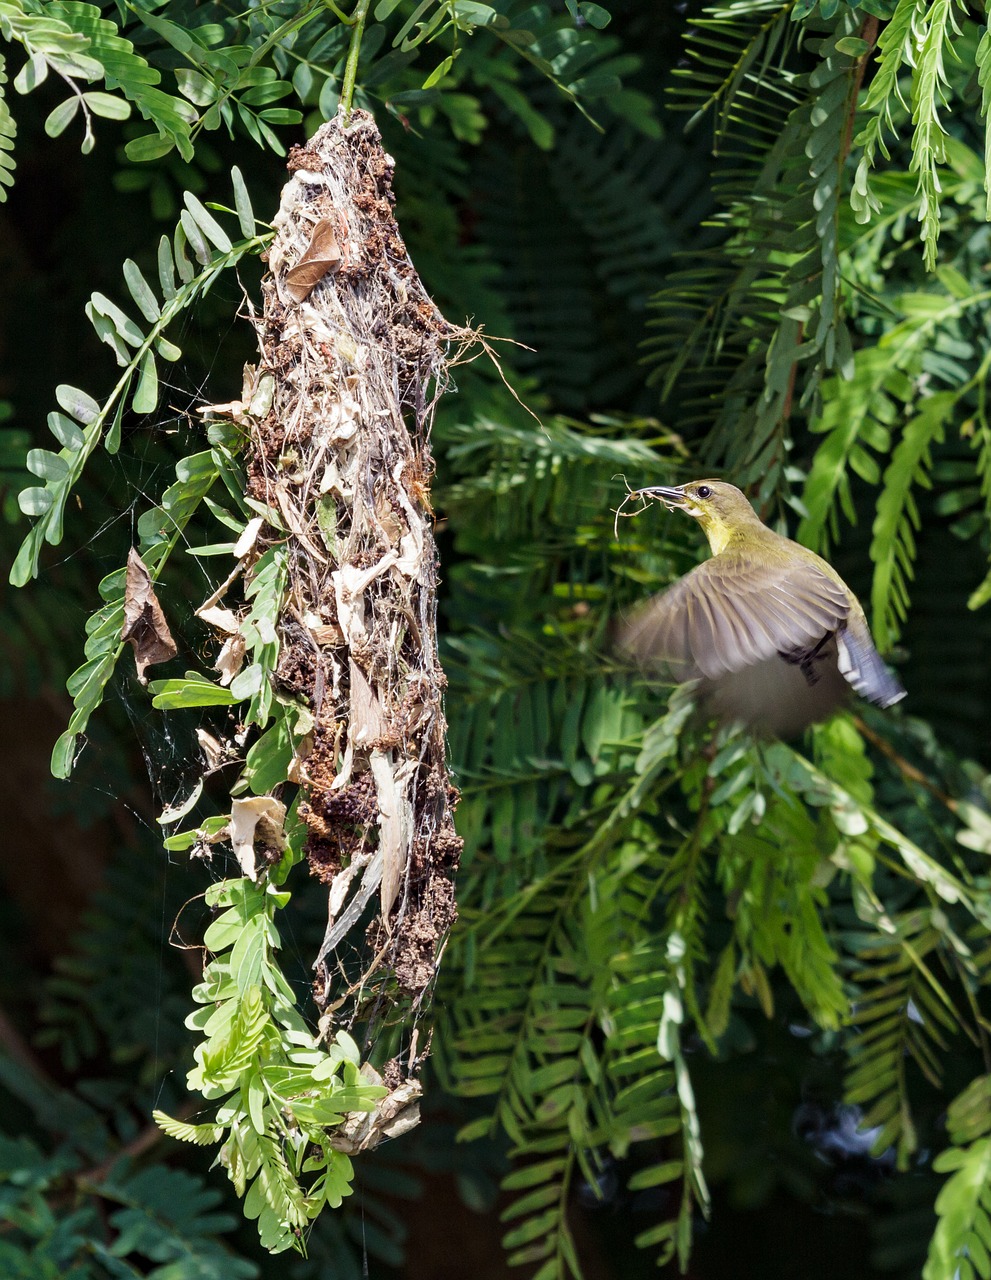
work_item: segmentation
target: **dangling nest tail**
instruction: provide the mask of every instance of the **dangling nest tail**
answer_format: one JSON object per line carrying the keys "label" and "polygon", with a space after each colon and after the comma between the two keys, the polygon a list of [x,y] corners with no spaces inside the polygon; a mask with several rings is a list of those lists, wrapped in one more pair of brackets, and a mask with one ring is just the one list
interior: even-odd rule
{"label": "dangling nest tail", "polygon": [[[289,537],[269,531],[289,549],[289,592],[281,626],[280,685],[310,706],[315,724],[305,753],[294,767],[304,795],[299,811],[309,830],[306,848],[311,869],[328,887],[328,924],[317,962],[316,997],[325,1011],[325,1029],[385,1015],[396,1001],[418,1007],[430,985],[455,912],[453,881],[462,846],[452,824],[453,792],[445,764],[444,675],[438,663],[436,633],[437,554],[431,528],[429,431],[437,399],[446,388],[449,364],[475,335],[448,324],[428,296],[408,256],[393,213],[392,164],[370,115],[355,111],[347,128],[338,118],[322,126],[305,148],[293,148],[263,289],[264,313],[256,321],[262,359],[254,381],[270,374],[275,382],[270,411],[254,432],[249,471],[249,494],[278,512]],[[358,964],[352,951],[358,925],[366,936]]]}

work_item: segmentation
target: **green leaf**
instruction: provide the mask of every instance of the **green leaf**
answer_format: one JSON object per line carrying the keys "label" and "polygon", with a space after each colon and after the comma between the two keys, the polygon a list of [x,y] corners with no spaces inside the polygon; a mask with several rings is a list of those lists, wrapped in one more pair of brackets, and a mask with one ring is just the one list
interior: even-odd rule
{"label": "green leaf", "polygon": [[300,111],[290,108],[266,108],[259,113],[259,118],[272,124],[287,126],[300,123],[304,117]]}
{"label": "green leaf", "polygon": [[192,34],[180,25],[144,10],[135,5],[132,9],[143,24],[155,32],[180,53],[194,60],[196,56],[201,50]]}
{"label": "green leaf", "polygon": [[163,337],[160,336],[155,339],[154,346],[154,350],[165,359],[171,362],[179,360],[183,354],[181,349]]}
{"label": "green leaf", "polygon": [[32,516],[41,516],[51,508],[54,498],[52,493],[48,488],[34,487],[27,487],[18,493],[18,506],[25,515]]}
{"label": "green leaf", "polygon": [[221,686],[194,673],[188,673],[185,678],[154,681],[149,684],[149,688],[153,695],[152,704],[157,710],[168,710],[193,707],[234,705],[239,699],[228,689]]}
{"label": "green leaf", "polygon": [[285,782],[288,768],[293,756],[293,743],[287,715],[282,715],[251,747],[246,757],[244,775],[252,791],[257,795],[267,794],[276,786]]}
{"label": "green leaf", "polygon": [[53,411],[48,414],[47,421],[49,428],[56,439],[62,446],[74,452],[80,450],[86,438],[76,422],[62,414]]}
{"label": "green leaf", "polygon": [[69,469],[68,464],[64,458],[50,451],[42,449],[30,449],[27,455],[26,463],[28,470],[38,477],[54,483],[61,481],[67,476]]}
{"label": "green leaf", "polygon": [[95,310],[112,321],[119,336],[132,347],[138,347],[145,341],[145,335],[138,325],[118,306],[99,292],[94,292],[90,300]]}
{"label": "green leaf", "polygon": [[162,158],[174,149],[176,145],[174,139],[160,133],[151,133],[125,143],[125,154],[129,160],[140,163]]}
{"label": "green leaf", "polygon": [[44,127],[47,134],[52,138],[59,136],[67,128],[79,109],[80,105],[80,99],[74,96],[61,103],[50,112],[45,121]]}
{"label": "green leaf", "polygon": [[138,384],[132,403],[132,407],[136,413],[145,414],[151,413],[157,408],[159,395],[157,369],[153,351],[149,349],[141,358]]}
{"label": "green leaf", "polygon": [[123,272],[128,289],[142,314],[149,323],[155,323],[161,315],[161,309],[157,299],[140,269],[132,259],[126,259],[123,266]]}
{"label": "green leaf", "polygon": [[204,1146],[211,1145],[218,1142],[224,1137],[226,1130],[223,1126],[210,1124],[193,1124],[172,1118],[160,1110],[154,1110],[151,1116],[164,1132],[177,1140]]}
{"label": "green leaf", "polygon": [[180,215],[180,223],[176,230],[177,239],[175,259],[180,275],[187,284],[195,277],[195,268],[187,262],[184,270],[183,256],[180,251],[178,237],[180,230],[186,242],[191,248],[197,261],[204,266],[209,265],[213,255],[208,238],[203,232],[196,220],[188,210],[184,209]]}
{"label": "green leaf", "polygon": [[231,171],[231,176],[239,225],[243,236],[247,239],[252,238],[255,234],[255,221],[249,194],[240,169],[235,165]]}
{"label": "green leaf", "polygon": [[[197,198],[194,194],[188,191],[183,191],[183,200],[196,225],[203,233],[210,242],[223,252],[228,252],[233,248],[232,243],[224,230]],[[208,253],[205,259],[198,253],[202,260],[208,260]],[[189,235],[188,225],[184,223]]]}
{"label": "green leaf", "polygon": [[129,119],[131,112],[131,106],[127,101],[114,95],[99,91],[88,91],[83,93],[83,100],[95,114],[102,117],[119,121]]}
{"label": "green leaf", "polygon": [[162,235],[159,242],[157,258],[159,280],[164,298],[169,301],[175,298],[177,290],[175,275],[175,265],[173,259],[171,245],[167,236]]}
{"label": "green leaf", "polygon": [[77,752],[78,734],[73,730],[68,730],[62,733],[56,743],[51,756],[50,768],[53,776],[60,779],[66,779],[70,777]]}

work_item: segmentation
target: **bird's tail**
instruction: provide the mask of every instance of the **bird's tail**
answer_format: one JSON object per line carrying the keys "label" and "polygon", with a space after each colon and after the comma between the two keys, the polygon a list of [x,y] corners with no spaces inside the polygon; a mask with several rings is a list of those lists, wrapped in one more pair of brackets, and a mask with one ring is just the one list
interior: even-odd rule
{"label": "bird's tail", "polygon": [[905,696],[906,691],[898,680],[889,670],[875,648],[868,634],[861,634],[855,626],[848,626],[837,632],[837,664],[840,672],[853,688],[863,697],[881,707],[889,707]]}

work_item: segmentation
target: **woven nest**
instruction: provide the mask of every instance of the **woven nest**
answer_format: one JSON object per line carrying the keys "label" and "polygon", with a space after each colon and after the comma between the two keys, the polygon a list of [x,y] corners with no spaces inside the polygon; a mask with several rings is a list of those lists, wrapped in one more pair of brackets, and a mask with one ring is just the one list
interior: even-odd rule
{"label": "woven nest", "polygon": [[[418,1006],[431,984],[443,944],[455,917],[453,881],[462,845],[451,820],[455,798],[445,764],[444,678],[436,653],[437,562],[428,492],[433,469],[428,436],[437,398],[447,386],[447,367],[473,335],[448,324],[433,304],[411,263],[393,214],[392,164],[370,115],[356,111],[346,129],[338,118],[323,126],[305,148],[293,148],[263,289],[264,311],[256,320],[262,359],[253,381],[272,375],[274,387],[270,411],[254,432],[248,478],[250,495],[278,512],[288,533],[289,591],[281,625],[280,686],[308,702],[315,724],[293,769],[304,791],[299,811],[309,830],[306,850],[311,869],[328,887],[328,925],[316,964],[316,993],[327,1029],[386,1014],[397,1001]],[[286,543],[284,534],[269,529],[270,540]]]}

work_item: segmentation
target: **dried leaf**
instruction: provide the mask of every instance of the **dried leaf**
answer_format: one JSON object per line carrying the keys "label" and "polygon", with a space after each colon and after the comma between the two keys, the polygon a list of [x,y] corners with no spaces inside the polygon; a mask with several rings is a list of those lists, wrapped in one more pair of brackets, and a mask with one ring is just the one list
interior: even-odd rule
{"label": "dried leaf", "polygon": [[398,775],[405,771],[405,766],[396,767],[392,754],[373,749],[369,756],[369,767],[375,783],[379,813],[379,851],[383,858],[380,895],[382,920],[389,931],[389,917],[399,892],[399,887],[406,869],[413,819],[412,808],[403,789],[403,782]]}
{"label": "dried leaf", "polygon": [[200,727],[195,730],[199,746],[203,752],[208,772],[216,769],[225,757],[226,752],[223,744],[216,738]]}
{"label": "dried leaf", "polygon": [[232,610],[215,606],[207,606],[196,611],[196,616],[211,626],[229,635],[233,635],[237,633],[239,626],[239,620],[237,616]]}
{"label": "dried leaf", "polygon": [[233,850],[244,875],[253,881],[257,880],[256,844],[280,853],[285,847],[284,823],[286,812],[285,805],[271,796],[259,796],[246,799],[235,799],[232,803],[230,837]]}
{"label": "dried leaf", "polygon": [[220,404],[198,406],[194,412],[203,417],[232,419],[236,421],[244,415],[246,407],[243,401],[237,400]]}
{"label": "dried leaf", "polygon": [[137,675],[141,684],[148,684],[144,672],[148,666],[167,661],[176,656],[177,648],[155,593],[149,572],[136,549],[132,548],[129,553],[126,572],[124,601],[125,619],[121,635],[122,639],[130,643],[134,649]]}
{"label": "dried leaf", "polygon": [[335,223],[330,219],[321,219],[314,227],[308,247],[299,260],[285,275],[285,291],[297,302],[304,301],[319,281],[329,272],[339,270],[342,254],[337,241]]}
{"label": "dried leaf", "polygon": [[313,732],[307,732],[303,738],[297,743],[293,757],[288,767],[287,776],[289,781],[298,784],[309,784],[309,780],[304,763],[313,751],[314,737]]}
{"label": "dried leaf", "polygon": [[350,658],[349,665],[350,680],[351,726],[352,740],[356,746],[367,746],[385,737],[388,729],[388,721],[384,714],[381,701],[359,666]]}
{"label": "dried leaf", "polygon": [[340,627],[332,624],[309,625],[308,630],[316,643],[321,646],[340,646],[344,641],[344,634]]}
{"label": "dried leaf", "polygon": [[[332,1131],[329,1141],[334,1149],[351,1155],[374,1148],[384,1139],[402,1136],[420,1122],[420,1101],[422,1086],[419,1081],[412,1078],[377,1101],[374,1112],[349,1112],[342,1124]],[[359,1069],[362,1078],[365,1082],[382,1085],[383,1081],[381,1076],[368,1062]]]}
{"label": "dried leaf", "polygon": [[234,634],[224,644],[219,653],[213,669],[220,673],[219,684],[223,687],[229,686],[234,678],[240,671],[244,662],[246,650],[245,638],[239,634]]}

